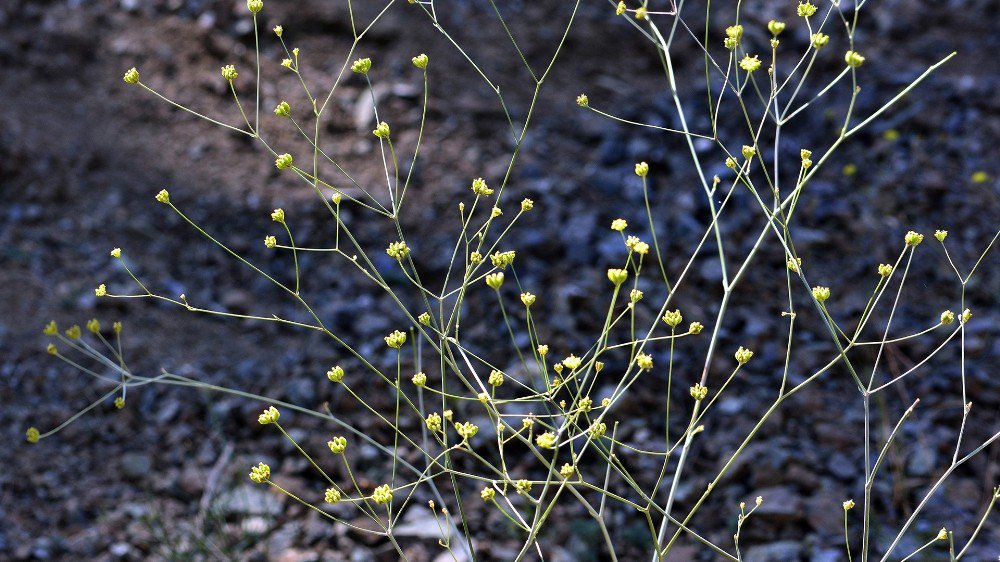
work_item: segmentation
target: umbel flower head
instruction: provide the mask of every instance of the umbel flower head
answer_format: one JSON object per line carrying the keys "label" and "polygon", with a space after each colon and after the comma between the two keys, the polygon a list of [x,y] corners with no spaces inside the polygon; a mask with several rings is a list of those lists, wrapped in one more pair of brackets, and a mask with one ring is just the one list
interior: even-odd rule
{"label": "umbel flower head", "polygon": [[405,343],[407,338],[406,333],[399,330],[395,330],[384,338],[386,345],[394,349],[400,349]]}
{"label": "umbel flower head", "polygon": [[425,387],[427,380],[427,376],[424,372],[419,372],[414,374],[411,380],[415,386],[420,387]]}
{"label": "umbel flower head", "polygon": [[35,427],[30,427],[26,430],[25,435],[26,441],[33,444],[38,442],[40,438],[40,434],[39,430]]}
{"label": "umbel flower head", "polygon": [[156,197],[155,197],[157,201],[164,204],[168,204],[170,201],[169,197],[169,193],[166,189],[162,189],[161,191],[157,193]]}
{"label": "umbel flower head", "polygon": [[258,422],[262,425],[266,425],[271,424],[277,422],[280,416],[280,412],[274,406],[270,406],[261,413],[258,418]]}
{"label": "umbel flower head", "polygon": [[494,190],[488,187],[484,179],[480,177],[472,181],[472,190],[476,195],[483,196],[488,196],[493,194]]}
{"label": "umbel flower head", "polygon": [[680,324],[683,320],[683,317],[679,309],[672,311],[667,311],[662,318],[665,323],[672,328],[674,328]]}
{"label": "umbel flower head", "polygon": [[422,69],[426,69],[428,62],[428,56],[425,54],[421,54],[416,56],[411,59],[412,64],[417,68]]}
{"label": "umbel flower head", "polygon": [[576,101],[577,105],[581,107],[589,107],[589,97],[585,94],[582,93],[577,96]]}
{"label": "umbel flower head", "polygon": [[649,171],[649,167],[648,163],[644,162],[640,162],[635,165],[635,172],[637,176],[642,177],[646,177]]}
{"label": "umbel flower head", "polygon": [[373,131],[373,134],[377,137],[381,139],[387,139],[390,135],[390,128],[388,124],[384,121],[379,123]]}
{"label": "umbel flower head", "polygon": [[280,155],[276,158],[275,163],[276,168],[280,170],[287,169],[293,166],[293,157],[289,153],[285,153]]}
{"label": "umbel flower head", "polygon": [[556,435],[552,432],[545,432],[536,436],[536,444],[541,448],[546,449],[550,449],[554,447],[556,443]]}
{"label": "umbel flower head", "polygon": [[290,105],[286,101],[282,101],[274,108],[274,114],[279,117],[290,117]]}
{"label": "umbel flower head", "polygon": [[619,286],[627,280],[628,276],[628,271],[624,269],[617,269],[613,268],[608,270],[607,274],[608,278],[614,285]]}
{"label": "umbel flower head", "polygon": [[816,33],[811,36],[811,43],[814,48],[818,50],[826,46],[829,42],[829,35],[822,33]]}
{"label": "umbel flower head", "polygon": [[817,301],[821,303],[826,301],[830,296],[831,292],[829,287],[821,286],[817,286],[812,288],[812,293],[814,297]]}
{"label": "umbel flower head", "polygon": [[344,369],[338,365],[333,367],[327,371],[327,376],[330,381],[337,383],[341,382],[345,374]]}
{"label": "umbel flower head", "polygon": [[486,275],[485,280],[486,284],[492,289],[497,290],[501,287],[504,281],[504,272],[497,272]]}
{"label": "umbel flower head", "polygon": [[918,246],[923,240],[924,236],[921,234],[914,231],[908,231],[904,238],[905,244],[908,246]]}
{"label": "umbel flower head", "polygon": [[335,488],[329,488],[325,490],[324,496],[324,500],[326,503],[333,504],[339,503],[342,497],[341,492]]}
{"label": "umbel flower head", "polygon": [[770,20],[767,25],[769,32],[775,37],[779,35],[785,30],[786,24],[782,22],[774,20]]}
{"label": "umbel flower head", "polygon": [[125,83],[133,85],[138,84],[140,80],[140,75],[138,71],[134,66],[124,73],[123,79]]}
{"label": "umbel flower head", "polygon": [[694,386],[690,387],[689,391],[691,396],[697,401],[701,401],[706,397],[708,392],[708,387],[704,386],[697,382]]}
{"label": "umbel flower head", "polygon": [[379,486],[373,491],[372,498],[373,501],[378,504],[387,504],[392,501],[393,495],[393,490],[388,484],[384,484]]}
{"label": "umbel flower head", "polygon": [[411,252],[405,242],[400,241],[396,242],[390,243],[386,251],[389,256],[399,261],[403,259]]}
{"label": "umbel flower head", "polygon": [[264,483],[268,481],[270,477],[270,467],[261,461],[256,467],[252,467],[249,476],[252,481],[256,483]]}
{"label": "umbel flower head", "polygon": [[491,261],[495,267],[503,269],[512,264],[516,255],[514,250],[502,252],[498,251],[491,255]]}
{"label": "umbel flower head", "polygon": [[261,11],[263,7],[263,0],[247,0],[247,7],[249,11],[253,14],[255,14]]}
{"label": "umbel flower head", "polygon": [[620,232],[624,231],[627,227],[627,223],[625,219],[617,218],[612,221],[611,225],[611,229]]}
{"label": "umbel flower head", "polygon": [[226,65],[221,68],[221,74],[224,79],[231,82],[237,79],[238,75],[234,65]]}
{"label": "umbel flower head", "polygon": [[859,67],[865,62],[865,57],[854,51],[847,51],[845,55],[845,61],[850,67],[855,68]]}
{"label": "umbel flower head", "polygon": [[495,496],[495,489],[491,487],[484,487],[480,494],[482,501],[487,502],[492,501]]}
{"label": "umbel flower head", "polygon": [[328,446],[333,454],[342,454],[346,450],[347,442],[346,438],[342,436],[337,436],[328,441]]}
{"label": "umbel flower head", "polygon": [[751,359],[755,352],[740,346],[735,354],[735,358],[740,366],[744,365]]}
{"label": "umbel flower head", "polygon": [[752,56],[746,55],[741,60],[739,64],[742,69],[748,72],[753,72],[759,69],[761,65],[761,61],[759,59],[757,55]]}
{"label": "umbel flower head", "polygon": [[273,221],[284,224],[285,220],[285,214],[282,208],[277,208],[272,211],[271,215],[270,215]]}
{"label": "umbel flower head", "polygon": [[801,17],[805,17],[807,18],[813,16],[817,10],[816,6],[808,2],[799,3],[797,9],[797,15]]}
{"label": "umbel flower head", "polygon": [[463,440],[469,440],[477,434],[479,429],[478,426],[470,422],[460,422],[455,424],[456,431]]}
{"label": "umbel flower head", "polygon": [[496,387],[502,386],[504,382],[504,376],[502,372],[498,370],[492,370],[488,378],[488,382],[491,386]]}
{"label": "umbel flower head", "polygon": [[352,63],[351,70],[356,73],[364,75],[368,73],[372,66],[372,62],[370,58],[359,58]]}
{"label": "umbel flower head", "polygon": [[653,359],[651,355],[643,353],[639,353],[636,357],[635,361],[637,365],[640,369],[648,371],[652,369],[653,365]]}

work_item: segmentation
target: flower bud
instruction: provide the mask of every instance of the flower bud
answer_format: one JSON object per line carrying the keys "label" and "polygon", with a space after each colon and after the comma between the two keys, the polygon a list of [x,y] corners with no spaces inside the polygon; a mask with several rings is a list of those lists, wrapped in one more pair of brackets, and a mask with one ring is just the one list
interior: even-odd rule
{"label": "flower bud", "polygon": [[534,303],[536,299],[535,295],[529,292],[521,293],[520,298],[521,302],[527,307],[529,307]]}
{"label": "flower bud", "polygon": [[342,498],[341,492],[335,488],[329,488],[325,490],[324,497],[324,502],[331,504],[335,504],[340,502]]}
{"label": "flower bud", "polygon": [[155,197],[157,201],[161,203],[168,204],[169,202],[169,194],[166,189],[162,189]]}
{"label": "flower bud", "polygon": [[421,54],[412,58],[411,61],[414,66],[420,69],[426,69],[429,61],[427,54]]}
{"label": "flower bud", "polygon": [[637,176],[642,177],[646,177],[649,171],[649,165],[645,162],[640,162],[635,165],[635,172]]}
{"label": "flower bud", "polygon": [[782,22],[774,20],[770,20],[767,25],[769,32],[774,36],[778,36],[784,31],[786,24]]}
{"label": "flower bud", "polygon": [[274,114],[279,117],[290,117],[290,105],[286,101],[282,101],[274,108]]}
{"label": "flower bud", "polygon": [[273,31],[278,38],[281,38],[283,34],[283,27],[280,25],[276,25],[273,29]]}
{"label": "flower bud", "polygon": [[936,239],[940,242],[944,242],[948,235],[948,231],[944,230],[936,230],[934,235]]}

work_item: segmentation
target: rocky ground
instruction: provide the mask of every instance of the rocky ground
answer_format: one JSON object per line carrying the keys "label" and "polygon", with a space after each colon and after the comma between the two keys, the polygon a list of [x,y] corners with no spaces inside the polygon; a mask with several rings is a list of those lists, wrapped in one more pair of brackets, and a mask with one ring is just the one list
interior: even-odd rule
{"label": "rocky ground", "polygon": [[[0,213],[0,412],[6,470],[0,473],[0,559],[157,559],[392,560],[389,545],[340,528],[246,481],[246,468],[264,458],[292,491],[316,489],[316,475],[280,436],[256,425],[257,403],[205,392],[149,386],[133,391],[120,412],[107,402],[34,447],[24,443],[25,427],[52,428],[103,394],[88,378],[45,354],[42,325],[121,320],[130,368],[149,375],[162,369],[314,407],[327,402],[343,416],[361,415],[356,404],[332,392],[323,374],[338,354],[323,338],[270,324],[217,319],[146,301],[96,299],[92,289],[103,281],[113,293],[135,289],[108,250],[120,245],[129,266],[163,293],[237,313],[299,315],[287,298],[211,245],[152,198],[163,187],[190,217],[270,273],[287,277],[291,264],[260,243],[274,228],[267,214],[279,205],[292,217],[300,245],[321,244],[328,218],[309,192],[276,170],[261,148],[172,109],[120,80],[131,65],[163,94],[231,123],[240,119],[217,68],[233,62],[250,82],[254,35],[243,2],[216,0],[9,0],[0,6]],[[868,115],[931,64],[953,50],[959,55],[834,157],[801,204],[797,249],[836,293],[836,314],[854,318],[865,306],[877,264],[894,259],[907,229],[927,233],[893,322],[901,334],[923,329],[944,309],[958,309],[962,290],[930,232],[945,228],[956,265],[967,271],[1000,227],[1000,173],[994,148],[1000,139],[1000,37],[991,27],[996,2],[886,0],[868,5],[856,38],[865,56],[857,114]],[[620,243],[606,227],[618,215],[642,225],[645,210],[632,164],[650,161],[655,214],[670,248],[668,266],[679,271],[709,214],[678,138],[625,126],[580,110],[573,99],[585,90],[593,103],[625,118],[676,126],[654,52],[605,2],[586,0],[562,57],[544,86],[511,186],[511,202],[532,196],[537,207],[514,236],[520,281],[541,295],[538,314],[556,319],[547,336],[563,350],[600,327],[604,271],[621,260]],[[841,500],[862,495],[861,404],[845,371],[835,371],[782,406],[694,524],[727,545],[738,502],[766,496],[759,518],[744,530],[745,560],[842,560]],[[401,145],[411,146],[420,115],[420,83],[409,57],[424,51],[432,58],[429,124],[404,225],[429,279],[442,279],[455,226],[454,207],[473,177],[501,178],[511,147],[496,99],[415,7],[397,1],[356,52],[374,58],[373,78]],[[890,428],[906,405],[921,399],[879,484],[877,548],[947,466],[962,413],[958,348],[952,347],[876,406],[879,424]],[[773,398],[784,354],[781,251],[772,243],[738,293],[720,340],[725,349],[742,344],[757,350],[754,366],[718,409],[688,474],[714,474]],[[1000,264],[993,252],[963,292],[975,315],[966,330],[966,375],[973,408],[965,443],[978,443],[999,430]],[[303,260],[317,313],[365,352],[381,353],[380,338],[403,321],[394,304],[329,260]],[[488,3],[453,0],[440,10],[442,23],[500,85],[515,118],[524,118],[532,89]],[[351,46],[344,2],[268,2],[265,23],[284,25],[288,40],[301,49],[303,74],[321,84],[340,68]],[[1000,446],[994,445],[955,472],[905,542],[911,551],[945,524],[963,544],[1000,479]],[[364,85],[352,77],[337,89],[325,135],[361,181],[377,182]],[[502,4],[532,64],[548,58],[567,13],[564,1],[509,1]],[[654,378],[618,411],[619,437],[653,449],[660,380]],[[720,279],[711,250],[699,259],[680,301],[689,319],[711,319]],[[593,528],[569,511],[548,531],[552,560],[593,560]],[[841,90],[824,111],[807,112],[786,138],[791,146],[827,145],[848,99]],[[286,98],[296,107],[296,82],[276,63],[284,55],[268,33],[264,49],[263,110]],[[414,507],[402,535],[412,560],[433,560],[441,553],[426,513]],[[749,195],[740,192],[726,234],[736,255],[748,248],[759,219]],[[803,312],[803,339],[792,359],[804,372],[830,353],[823,336]],[[887,347],[887,372],[900,373],[933,350],[936,339],[926,338]],[[750,39],[763,44],[764,24],[773,17],[794,21],[794,2],[764,2],[744,19]],[[475,525],[489,559],[509,559],[514,537],[492,531],[492,514],[475,512]],[[303,442],[321,450],[332,428],[316,420],[287,416]],[[1000,554],[1000,526],[988,523],[968,560],[993,560]],[[701,57],[691,47],[677,62],[682,84],[699,84]],[[621,528],[621,540],[636,542],[626,559],[639,559],[645,527]],[[378,255],[386,233],[374,224],[357,228]],[[702,479],[691,477],[678,498],[685,507],[697,497]],[[685,542],[674,551],[675,560],[712,559]],[[264,120],[278,146],[295,145],[273,118]],[[470,340],[494,338],[490,326],[468,326]],[[702,347],[680,348],[680,363],[698,361]],[[470,299],[470,310],[486,311],[489,293]],[[782,41],[803,41],[801,30],[788,30]],[[707,118],[694,114],[691,128],[704,130]],[[837,56],[817,73],[838,71]],[[726,174],[721,160],[707,173]]]}

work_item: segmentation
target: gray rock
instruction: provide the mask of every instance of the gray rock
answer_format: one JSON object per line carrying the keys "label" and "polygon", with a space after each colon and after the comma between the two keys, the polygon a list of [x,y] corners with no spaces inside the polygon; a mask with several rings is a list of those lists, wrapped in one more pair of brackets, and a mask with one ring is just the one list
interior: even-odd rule
{"label": "gray rock", "polygon": [[802,517],[801,499],[791,488],[784,486],[778,486],[759,490],[753,495],[763,497],[763,502],[754,513],[754,517],[765,518],[772,521],[783,522],[795,521]]}
{"label": "gray rock", "polygon": [[802,551],[802,547],[797,541],[781,541],[752,547],[748,549],[743,557],[744,562],[796,562],[801,560]]}
{"label": "gray rock", "polygon": [[249,484],[244,484],[221,494],[214,503],[215,509],[227,514],[277,516],[283,511],[284,497],[269,492],[264,488]]}
{"label": "gray rock", "polygon": [[132,479],[142,479],[150,473],[152,466],[152,459],[150,455],[146,453],[136,452],[122,454],[121,463],[121,469],[125,476]]}

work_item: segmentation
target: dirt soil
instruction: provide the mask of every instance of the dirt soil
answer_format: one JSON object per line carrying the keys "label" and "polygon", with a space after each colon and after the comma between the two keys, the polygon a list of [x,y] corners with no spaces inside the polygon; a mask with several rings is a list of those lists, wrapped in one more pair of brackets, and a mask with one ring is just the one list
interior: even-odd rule
{"label": "dirt soil", "polygon": [[[44,323],[121,322],[129,367],[147,375],[165,370],[313,407],[326,403],[343,416],[363,415],[355,403],[331,390],[324,374],[341,352],[320,336],[280,325],[201,316],[148,300],[96,299],[97,283],[118,294],[137,289],[108,250],[121,246],[128,266],[161,293],[234,313],[302,317],[295,302],[214,246],[152,198],[162,187],[190,218],[271,274],[288,280],[292,262],[263,247],[263,236],[276,233],[269,211],[284,207],[301,246],[328,244],[329,217],[310,191],[278,171],[262,147],[179,111],[120,80],[125,69],[137,65],[144,81],[171,98],[231,124],[241,121],[218,67],[237,64],[242,99],[252,99],[253,29],[242,0],[5,0],[0,7],[0,422],[4,471],[0,472],[0,560],[393,560],[389,545],[332,526],[301,507],[248,486],[246,468],[263,459],[292,490],[321,490],[322,481],[282,438],[255,423],[260,403],[211,393],[160,387],[134,388],[120,412],[108,400],[36,446],[24,443],[27,426],[51,429],[102,396],[107,389],[45,353]],[[893,329],[908,334],[932,324],[941,310],[958,308],[963,291],[930,232],[945,228],[955,265],[967,271],[1000,228],[1000,61],[993,0],[884,1],[868,3],[856,38],[866,58],[856,112],[866,116],[951,50],[959,55],[835,155],[801,203],[798,251],[814,265],[814,275],[842,295],[836,314],[854,318],[864,307],[879,263],[893,260],[908,229],[928,234],[896,312]],[[619,216],[643,225],[645,210],[632,165],[642,159],[652,167],[653,209],[667,243],[668,267],[679,271],[707,223],[708,210],[679,137],[628,127],[579,109],[577,93],[625,118],[675,127],[673,108],[653,49],[603,1],[585,0],[561,59],[544,85],[506,200],[532,197],[537,207],[513,236],[520,282],[541,295],[537,314],[556,319],[546,334],[554,348],[569,349],[600,328],[606,270],[622,258],[609,222]],[[427,280],[442,280],[459,219],[455,209],[473,177],[502,178],[511,150],[509,127],[491,91],[416,8],[398,0],[352,55],[346,2],[267,0],[263,28],[281,23],[290,44],[300,48],[302,73],[322,91],[347,59],[370,55],[379,102],[402,146],[412,147],[420,115],[420,77],[409,58],[424,51],[432,60],[427,132],[403,223]],[[737,504],[761,494],[777,507],[745,530],[746,560],[842,560],[841,500],[862,497],[861,402],[845,370],[832,373],[782,407],[693,524],[719,543],[730,544]],[[736,297],[719,345],[756,349],[755,364],[714,418],[687,474],[715,474],[773,398],[784,355],[783,258],[773,239]],[[904,520],[949,461],[962,413],[957,346],[877,404],[878,423],[889,427],[917,396],[922,402],[890,455],[887,476],[875,486],[885,531]],[[975,315],[966,330],[966,375],[974,407],[964,442],[977,443],[1000,430],[1000,261],[993,251],[963,293]],[[381,362],[381,337],[404,321],[395,304],[333,260],[308,256],[303,289],[336,332]],[[438,2],[442,24],[500,86],[514,119],[523,123],[533,87],[487,1]],[[1000,478],[1000,445],[995,444],[955,472],[898,552],[916,548],[944,524],[964,543]],[[361,183],[377,184],[380,175],[364,83],[352,75],[337,89],[323,134]],[[530,62],[538,67],[558,40],[569,1],[500,2]],[[303,149],[269,109],[284,98],[305,118],[296,80],[278,65],[283,53],[271,34],[263,33],[262,120],[275,145]],[[621,438],[655,449],[662,380],[654,378],[617,412]],[[586,518],[568,510],[546,532],[552,560],[598,560]],[[827,147],[846,108],[843,89],[785,133],[790,146]],[[687,319],[712,319],[720,290],[710,247],[679,297]],[[472,523],[488,559],[505,560],[518,541],[475,505]],[[748,210],[726,226],[735,256],[748,250],[761,221],[749,194],[738,193],[734,202]],[[703,61],[693,45],[682,41],[677,64],[682,92],[697,107]],[[794,2],[757,2],[742,22],[760,45],[768,19],[795,20]],[[934,339],[888,346],[882,365],[893,375],[933,350]],[[830,351],[822,330],[806,328],[792,360],[808,373]],[[306,446],[321,451],[334,427],[290,414],[288,423]],[[1000,553],[1000,526],[992,518],[968,560],[995,560]],[[348,213],[374,256],[394,233]],[[643,525],[618,528],[628,559],[639,559],[646,529]],[[431,538],[408,539],[410,560],[434,560],[441,550]],[[675,548],[675,560],[712,560],[686,541]],[[683,507],[697,498],[703,478],[692,476],[678,498]],[[470,341],[486,342],[505,333],[469,324]],[[488,313],[492,296],[471,296],[470,315]],[[679,361],[697,362],[705,350],[695,345],[678,350]],[[833,55],[816,72],[831,76],[843,63]],[[381,2],[356,2],[364,20]],[[705,116],[689,115],[694,130],[705,130]],[[791,25],[781,41],[805,41]],[[728,172],[720,160],[708,175]],[[878,527],[876,549],[887,546]]]}

